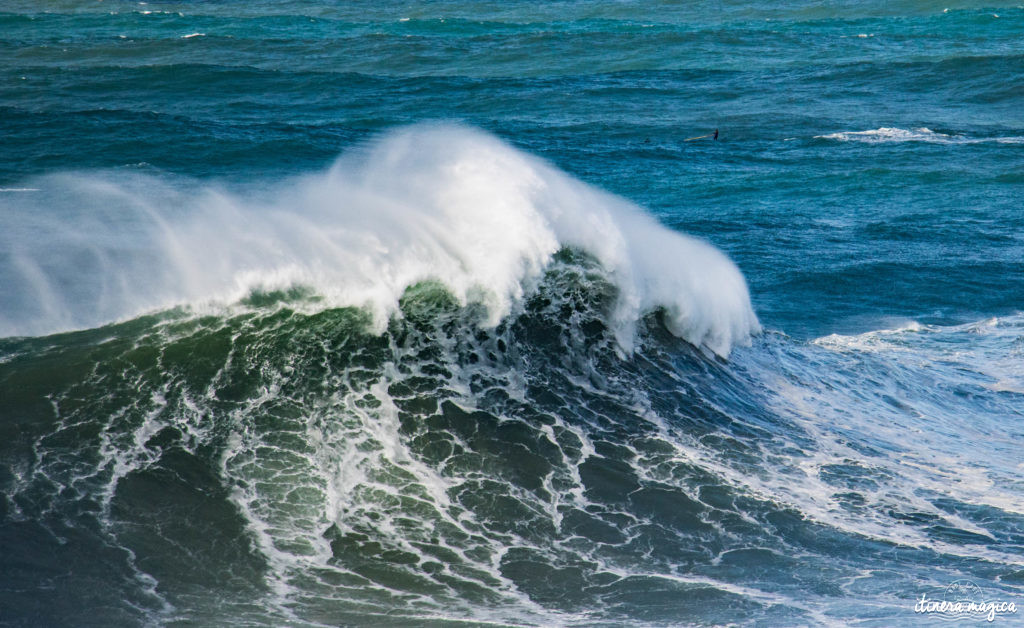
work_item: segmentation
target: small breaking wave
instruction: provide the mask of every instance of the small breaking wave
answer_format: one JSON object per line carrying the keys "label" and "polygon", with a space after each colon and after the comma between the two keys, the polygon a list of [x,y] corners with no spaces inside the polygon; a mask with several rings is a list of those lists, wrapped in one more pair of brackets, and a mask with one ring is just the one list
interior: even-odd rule
{"label": "small breaking wave", "polygon": [[853,141],[867,143],[883,143],[920,142],[946,144],[977,144],[984,143],[1017,144],[1024,143],[1024,136],[1005,136],[984,138],[970,137],[958,134],[954,135],[939,132],[923,127],[908,130],[894,127],[881,127],[881,128],[863,131],[847,131],[815,136],[815,139],[825,139],[841,141]]}

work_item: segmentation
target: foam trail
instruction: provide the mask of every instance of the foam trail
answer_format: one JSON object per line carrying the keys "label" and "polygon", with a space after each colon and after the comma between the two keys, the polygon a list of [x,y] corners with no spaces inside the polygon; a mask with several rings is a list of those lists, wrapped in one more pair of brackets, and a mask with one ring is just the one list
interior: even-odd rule
{"label": "foam trail", "polygon": [[961,135],[951,135],[939,132],[923,127],[909,130],[895,127],[881,127],[873,130],[840,132],[817,136],[814,139],[828,139],[842,141],[853,141],[865,143],[886,143],[919,142],[943,144],[975,144],[984,143],[1017,144],[1024,143],[1024,137],[1016,136],[1008,136],[985,138],[968,137]]}
{"label": "foam trail", "polygon": [[724,355],[759,329],[744,279],[733,263],[711,245],[664,228],[632,203],[583,183],[481,131],[454,125],[419,125],[389,133],[363,149],[343,156],[331,169],[257,193],[203,187],[198,191],[139,175],[117,179],[78,175],[51,176],[37,185],[44,193],[3,199],[5,220],[13,221],[2,237],[8,256],[0,264],[5,309],[0,315],[0,334],[38,334],[125,319],[147,311],[183,305],[198,309],[234,304],[256,291],[308,287],[321,298],[317,307],[358,306],[370,309],[381,330],[407,287],[429,280],[440,281],[461,302],[486,305],[486,325],[494,325],[511,313],[542,276],[556,252],[564,248],[582,249],[598,261],[620,293],[610,319],[623,350],[633,347],[635,322],[645,313],[663,306],[668,327],[679,336]]}

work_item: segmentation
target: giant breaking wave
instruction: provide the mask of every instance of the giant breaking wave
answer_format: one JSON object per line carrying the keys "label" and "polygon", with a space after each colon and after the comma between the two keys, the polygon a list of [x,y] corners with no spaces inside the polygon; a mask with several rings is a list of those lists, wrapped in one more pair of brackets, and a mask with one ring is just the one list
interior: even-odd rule
{"label": "giant breaking wave", "polygon": [[462,304],[483,304],[482,326],[493,326],[518,309],[561,250],[577,250],[596,261],[616,293],[607,318],[621,350],[632,350],[637,320],[659,309],[670,332],[722,356],[760,330],[743,276],[732,262],[711,245],[665,228],[632,203],[584,183],[482,131],[457,125],[431,124],[399,129],[341,157],[329,170],[269,187],[240,189],[114,173],[53,175],[31,183],[38,192],[4,198],[9,226],[0,236],[0,245],[9,254],[0,261],[0,297],[8,305],[0,315],[0,335],[35,335],[128,319],[145,312],[181,306],[198,311],[238,304],[256,292],[303,288],[317,296],[302,307],[363,307],[371,311],[375,328],[382,332],[406,290],[422,282],[439,282]]}

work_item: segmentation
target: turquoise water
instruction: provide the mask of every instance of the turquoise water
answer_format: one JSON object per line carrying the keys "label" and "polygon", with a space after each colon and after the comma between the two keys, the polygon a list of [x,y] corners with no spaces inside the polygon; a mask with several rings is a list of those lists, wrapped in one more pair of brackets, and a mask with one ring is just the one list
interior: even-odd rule
{"label": "turquoise water", "polygon": [[816,3],[458,2],[343,4],[319,2],[0,2],[0,496],[0,625],[449,625],[457,622],[538,625],[915,625],[944,620],[913,609],[923,594],[938,600],[966,580],[977,600],[1024,602],[1024,477],[1022,473],[1024,246],[1024,9],[1014,4],[895,2]]}

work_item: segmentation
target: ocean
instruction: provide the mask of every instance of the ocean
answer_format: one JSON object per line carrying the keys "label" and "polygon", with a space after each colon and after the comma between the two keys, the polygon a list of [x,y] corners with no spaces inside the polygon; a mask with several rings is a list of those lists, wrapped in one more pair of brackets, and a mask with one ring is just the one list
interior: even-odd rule
{"label": "ocean", "polygon": [[1024,592],[1024,6],[956,1],[746,2],[428,0],[423,2],[4,0],[0,2],[0,626],[905,626],[1021,622]]}

